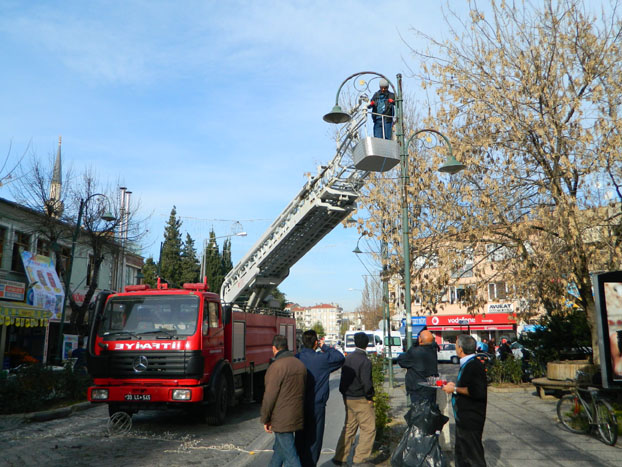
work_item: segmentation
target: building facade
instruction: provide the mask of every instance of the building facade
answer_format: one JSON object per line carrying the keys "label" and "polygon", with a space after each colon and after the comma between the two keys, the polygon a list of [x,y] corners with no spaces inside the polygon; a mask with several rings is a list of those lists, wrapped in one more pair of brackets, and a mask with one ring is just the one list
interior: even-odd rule
{"label": "building facade", "polygon": [[[0,360],[4,369],[16,364],[12,356],[22,352],[41,362],[48,360],[50,356],[56,355],[60,318],[58,313],[41,306],[29,306],[27,302],[38,282],[44,282],[45,278],[38,281],[30,281],[24,267],[22,256],[24,252],[30,252],[32,257],[39,255],[45,258],[51,258],[57,271],[61,271],[58,262],[63,262],[62,269],[67,270],[71,253],[71,232],[74,227],[58,221],[60,228],[66,228],[69,234],[55,246],[50,245],[40,230],[42,214],[11,201],[0,198]],[[93,253],[85,239],[79,236],[75,249],[73,260],[70,289],[77,304],[82,303],[93,278]],[[96,292],[105,289],[116,290],[120,250],[114,243],[104,253],[104,259],[100,267]],[[126,278],[136,285],[138,274],[142,268],[143,258],[139,255],[126,250]],[[71,322],[71,311],[68,300],[65,312],[65,326]],[[59,273],[61,285],[57,283],[58,295],[62,297],[65,283],[63,277]],[[57,303],[58,309],[62,310],[62,304]],[[64,326],[64,335],[68,328]]]}
{"label": "building facade", "polygon": [[318,321],[324,329],[326,339],[330,341],[336,341],[340,339],[340,330],[342,319],[343,310],[339,305],[333,304],[321,304],[305,307],[295,304],[291,304],[286,307],[293,315],[296,320],[297,328],[303,330],[311,329]]}

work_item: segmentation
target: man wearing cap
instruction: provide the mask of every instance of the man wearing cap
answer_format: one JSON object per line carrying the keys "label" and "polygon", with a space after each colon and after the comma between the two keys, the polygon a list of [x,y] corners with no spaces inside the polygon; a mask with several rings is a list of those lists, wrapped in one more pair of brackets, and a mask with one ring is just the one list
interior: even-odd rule
{"label": "man wearing cap", "polygon": [[389,84],[387,80],[383,78],[381,78],[379,84],[380,89],[373,96],[368,108],[371,108],[372,112],[372,119],[374,123],[374,137],[378,138],[391,139],[392,135],[392,125],[393,121],[395,97],[393,93],[388,90]]}
{"label": "man wearing cap", "polygon": [[365,332],[357,332],[354,336],[355,350],[346,357],[342,368],[339,389],[343,396],[346,412],[345,422],[335,450],[335,454],[332,461],[336,465],[347,465],[348,456],[358,430],[360,430],[359,439],[353,458],[353,466],[374,466],[370,462],[376,431],[375,424],[375,409],[373,404],[374,390],[372,378],[372,365],[365,350],[370,340]]}

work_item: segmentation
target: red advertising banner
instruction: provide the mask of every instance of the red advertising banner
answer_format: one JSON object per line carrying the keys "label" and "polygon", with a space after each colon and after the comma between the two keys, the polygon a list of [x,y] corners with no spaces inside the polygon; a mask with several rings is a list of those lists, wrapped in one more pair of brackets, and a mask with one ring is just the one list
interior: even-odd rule
{"label": "red advertising banner", "polygon": [[445,326],[476,325],[499,324],[515,324],[516,320],[513,314],[505,313],[493,313],[489,314],[470,315],[468,314],[460,315],[440,315],[428,316],[426,322],[427,326]]}

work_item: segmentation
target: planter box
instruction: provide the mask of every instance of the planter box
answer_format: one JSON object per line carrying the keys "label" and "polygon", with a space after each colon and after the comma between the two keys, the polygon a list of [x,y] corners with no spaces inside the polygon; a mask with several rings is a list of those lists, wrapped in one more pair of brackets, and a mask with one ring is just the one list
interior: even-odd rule
{"label": "planter box", "polygon": [[577,371],[581,371],[590,375],[592,375],[596,372],[596,368],[586,360],[578,360],[572,361],[560,361],[547,363],[547,378],[551,380],[564,381],[568,379],[575,380],[577,377]]}

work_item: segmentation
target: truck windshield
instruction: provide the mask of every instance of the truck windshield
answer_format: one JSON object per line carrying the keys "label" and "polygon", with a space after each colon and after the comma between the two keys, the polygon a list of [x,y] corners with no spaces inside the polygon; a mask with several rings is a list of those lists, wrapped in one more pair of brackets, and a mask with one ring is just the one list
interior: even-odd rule
{"label": "truck windshield", "polygon": [[134,338],[138,336],[153,334],[161,338],[168,338],[176,336],[189,336],[196,333],[199,304],[198,296],[175,295],[173,296],[123,296],[111,298],[106,305],[98,332],[98,336],[115,336],[115,338]]}

